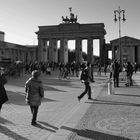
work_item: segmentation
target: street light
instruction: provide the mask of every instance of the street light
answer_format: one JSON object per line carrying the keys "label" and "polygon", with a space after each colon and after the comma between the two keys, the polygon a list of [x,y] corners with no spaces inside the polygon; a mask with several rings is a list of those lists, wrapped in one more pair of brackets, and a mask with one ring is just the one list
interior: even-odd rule
{"label": "street light", "polygon": [[[120,61],[121,66],[122,65],[122,61],[121,54],[122,56],[121,51],[122,51],[121,48],[121,19],[124,23],[126,21],[125,16],[125,10],[120,9],[120,5],[118,8],[118,10],[114,10],[114,16],[115,16],[114,20],[115,22],[119,21],[119,55],[120,59],[119,57]],[[123,18],[122,19],[121,14],[123,14]],[[117,19],[117,15],[118,13],[118,17]]]}

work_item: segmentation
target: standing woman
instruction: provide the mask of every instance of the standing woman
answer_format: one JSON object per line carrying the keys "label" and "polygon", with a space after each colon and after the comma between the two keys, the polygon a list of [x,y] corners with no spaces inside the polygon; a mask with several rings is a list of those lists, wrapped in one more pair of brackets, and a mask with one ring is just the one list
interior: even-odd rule
{"label": "standing woman", "polygon": [[42,81],[39,79],[40,73],[39,71],[35,70],[32,73],[32,77],[31,77],[26,81],[25,86],[25,92],[27,93],[26,97],[26,101],[29,105],[31,110],[32,115],[32,119],[31,123],[32,125],[36,125],[37,124],[36,121],[39,107],[41,104],[41,100],[44,96],[44,90],[42,85]]}
{"label": "standing woman", "polygon": [[0,110],[1,112],[2,106],[7,100],[8,102],[8,97],[4,86],[7,82],[7,80],[5,76],[4,69],[5,68],[1,68],[0,71]]}

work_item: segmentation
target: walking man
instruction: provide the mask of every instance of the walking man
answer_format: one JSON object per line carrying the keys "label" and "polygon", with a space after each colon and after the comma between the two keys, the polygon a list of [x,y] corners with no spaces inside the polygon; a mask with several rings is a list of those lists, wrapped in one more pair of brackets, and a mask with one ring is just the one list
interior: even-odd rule
{"label": "walking man", "polygon": [[80,79],[83,84],[84,82],[85,88],[84,92],[80,95],[78,97],[79,102],[83,96],[87,93],[88,95],[88,99],[92,99],[91,96],[91,91],[90,82],[91,78],[90,71],[90,65],[92,65],[88,63],[86,67],[86,64],[83,68]]}

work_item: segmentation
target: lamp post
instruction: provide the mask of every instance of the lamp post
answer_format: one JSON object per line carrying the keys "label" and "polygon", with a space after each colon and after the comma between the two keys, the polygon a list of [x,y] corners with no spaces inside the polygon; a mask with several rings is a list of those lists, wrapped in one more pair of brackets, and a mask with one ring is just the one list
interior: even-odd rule
{"label": "lamp post", "polygon": [[[115,22],[119,21],[119,57],[120,63],[122,66],[122,54],[121,50],[122,52],[121,41],[121,19],[124,23],[126,21],[125,16],[125,10],[120,9],[120,5],[118,8],[118,10],[114,10],[114,18],[115,16],[114,20]],[[121,14],[123,14],[123,17],[121,17]],[[118,18],[117,16],[118,13]]]}

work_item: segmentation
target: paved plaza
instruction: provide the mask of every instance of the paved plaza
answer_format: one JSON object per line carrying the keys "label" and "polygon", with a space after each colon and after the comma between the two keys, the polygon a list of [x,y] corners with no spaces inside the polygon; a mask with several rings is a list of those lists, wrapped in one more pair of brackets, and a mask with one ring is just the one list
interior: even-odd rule
{"label": "paved plaza", "polygon": [[24,77],[18,78],[8,78],[8,82],[5,86],[8,94],[9,100],[5,105],[4,103],[2,110],[0,118],[0,140],[140,140],[140,102],[139,104],[140,96],[140,73],[134,74],[133,78],[134,80],[134,86],[130,87],[125,87],[125,81],[121,81],[119,88],[115,88],[115,94],[109,96],[108,93],[107,77],[103,74],[100,76],[95,73],[95,83],[91,83],[92,91],[92,96],[93,100],[88,100],[86,95],[79,103],[77,97],[84,89],[83,85],[80,81],[78,77],[73,76],[68,79],[59,80],[57,75],[54,71],[51,76],[43,74],[41,76],[44,84],[45,92],[45,96],[39,109],[38,118],[38,125],[34,126],[31,125],[31,114],[29,106],[25,102],[25,98],[24,85],[26,81],[30,75],[24,75]]}

